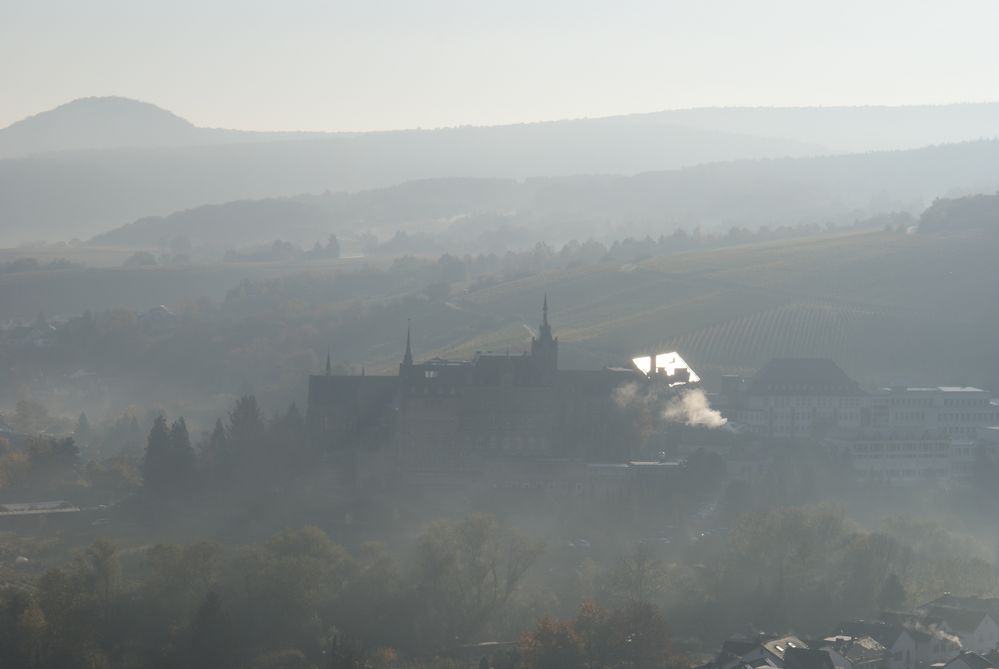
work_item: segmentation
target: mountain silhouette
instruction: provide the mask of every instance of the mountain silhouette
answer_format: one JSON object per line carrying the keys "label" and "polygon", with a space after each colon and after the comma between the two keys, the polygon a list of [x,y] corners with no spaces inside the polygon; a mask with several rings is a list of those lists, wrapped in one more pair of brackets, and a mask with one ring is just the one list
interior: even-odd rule
{"label": "mountain silhouette", "polygon": [[304,137],[322,133],[266,133],[198,127],[177,115],[153,104],[128,98],[111,96],[81,98],[29,117],[0,130],[0,158],[28,156],[33,154],[92,149],[156,148],[171,148]]}
{"label": "mountain silhouette", "polygon": [[[213,203],[383,188],[415,180],[449,178],[524,179],[534,177],[637,174],[748,160],[733,170],[695,171],[695,187],[708,194],[727,188],[716,179],[733,178],[750,187],[756,176],[790,164],[770,159],[814,157],[864,148],[863,137],[887,150],[999,135],[999,106],[990,104],[910,107],[703,109],[496,126],[353,133],[252,132],[199,127],[157,106],[123,98],[86,98],[0,129],[0,198],[5,208],[0,225],[0,243],[89,237],[147,216],[160,216]],[[980,186],[993,187],[994,161],[980,156],[979,145],[954,145],[957,154],[967,154],[955,173],[946,174],[922,162],[885,178],[904,177],[910,183],[884,191],[887,199],[920,201],[951,192],[983,192]],[[851,162],[829,160],[806,164],[845,168],[848,179]],[[588,203],[595,194],[585,191],[579,201]],[[850,147],[839,128],[849,128]],[[886,156],[869,162],[876,164],[891,159]],[[864,187],[865,198],[876,197]],[[682,190],[671,199],[687,197]]]}

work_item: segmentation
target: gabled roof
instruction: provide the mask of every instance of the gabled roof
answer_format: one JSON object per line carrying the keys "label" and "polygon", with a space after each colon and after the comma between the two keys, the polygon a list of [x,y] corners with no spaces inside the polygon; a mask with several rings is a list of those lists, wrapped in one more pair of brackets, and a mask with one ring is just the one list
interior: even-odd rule
{"label": "gabled roof", "polygon": [[883,645],[869,635],[861,637],[835,637],[828,640],[825,647],[834,649],[844,657],[855,663],[860,663],[881,658],[887,651]]}
{"label": "gabled roof", "polygon": [[983,619],[990,614],[984,611],[979,611],[953,607],[939,606],[930,609],[927,613],[928,617],[938,619],[944,622],[952,630],[957,632],[972,633],[977,630]]}
{"label": "gabled roof", "polygon": [[835,669],[828,652],[824,650],[816,650],[795,647],[787,649],[784,658],[785,669]]}
{"label": "gabled roof", "polygon": [[776,656],[780,658],[784,658],[786,651],[793,649],[807,649],[807,644],[797,637],[792,635],[788,635],[780,638],[770,640],[763,643],[763,647]]}
{"label": "gabled roof", "polygon": [[855,620],[841,623],[836,633],[854,637],[860,637],[869,636],[886,648],[891,649],[902,634],[907,634],[906,630],[900,626],[886,623],[882,621],[875,621]]}
{"label": "gabled roof", "polygon": [[921,606],[920,609],[927,611],[935,607],[951,607],[969,610],[989,612],[999,623],[999,618],[995,618],[999,613],[999,598],[995,597],[963,596],[947,593],[942,596]]}
{"label": "gabled roof", "polygon": [[821,358],[778,358],[770,361],[754,376],[747,390],[749,394],[764,395],[835,396],[849,396],[865,394],[853,380],[831,359]]}
{"label": "gabled roof", "polygon": [[945,665],[945,669],[954,667],[955,663],[962,662],[972,669],[995,669],[994,665],[983,656],[973,652],[965,651],[960,654]]}

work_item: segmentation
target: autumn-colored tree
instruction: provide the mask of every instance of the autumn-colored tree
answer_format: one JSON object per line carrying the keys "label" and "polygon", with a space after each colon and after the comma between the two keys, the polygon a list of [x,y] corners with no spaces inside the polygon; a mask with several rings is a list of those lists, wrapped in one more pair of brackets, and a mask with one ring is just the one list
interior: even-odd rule
{"label": "autumn-colored tree", "polygon": [[524,634],[520,643],[521,652],[525,669],[578,669],[583,666],[584,654],[583,643],[571,623],[562,622],[546,616],[530,631]]}
{"label": "autumn-colored tree", "polygon": [[563,667],[582,667],[586,669],[660,669],[683,666],[683,661],[673,652],[669,630],[661,613],[654,605],[643,602],[632,602],[619,609],[605,610],[591,602],[583,604],[574,620],[566,622],[545,618],[523,637],[520,646],[527,669],[557,669]]}
{"label": "autumn-colored tree", "polygon": [[433,620],[440,626],[436,633],[449,640],[464,639],[482,626],[487,619],[507,603],[527,571],[541,554],[544,545],[500,524],[495,517],[485,514],[475,514],[458,521],[442,521],[432,524],[418,541],[418,578],[421,594]]}
{"label": "autumn-colored tree", "polygon": [[17,634],[21,655],[27,668],[44,666],[42,656],[45,645],[45,635],[47,624],[45,616],[42,610],[36,603],[33,603],[18,616],[17,623]]}

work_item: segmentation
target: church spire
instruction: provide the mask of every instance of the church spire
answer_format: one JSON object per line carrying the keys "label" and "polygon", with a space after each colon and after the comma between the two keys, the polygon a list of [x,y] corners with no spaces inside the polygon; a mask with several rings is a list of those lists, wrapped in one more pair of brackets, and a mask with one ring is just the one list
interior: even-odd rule
{"label": "church spire", "polygon": [[547,291],[545,291],[542,310],[542,319],[539,331],[539,336],[537,337],[541,340],[552,340],[551,328],[548,319],[548,306]]}
{"label": "church spire", "polygon": [[552,336],[552,330],[548,318],[548,298],[547,291],[545,291],[542,307],[542,319],[537,337],[532,338],[531,345],[531,354],[536,370],[536,381],[542,385],[548,385],[554,382],[558,367],[557,362],[557,356],[558,340]]}
{"label": "church spire", "polygon": [[413,366],[413,358],[411,348],[411,329],[409,323],[407,323],[406,347],[403,362],[403,366]]}
{"label": "church spire", "polygon": [[329,378],[332,374],[332,368],[330,351],[328,347],[327,359],[326,357],[325,375]]}

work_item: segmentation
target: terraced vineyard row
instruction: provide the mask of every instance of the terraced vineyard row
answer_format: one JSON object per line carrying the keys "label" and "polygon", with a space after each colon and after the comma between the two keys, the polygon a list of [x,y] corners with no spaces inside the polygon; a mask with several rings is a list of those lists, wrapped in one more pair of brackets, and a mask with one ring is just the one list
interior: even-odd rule
{"label": "terraced vineyard row", "polygon": [[758,367],[773,357],[806,356],[833,358],[851,370],[865,370],[879,358],[884,358],[884,350],[904,326],[899,319],[867,310],[824,303],[792,303],[780,307],[733,319],[671,339],[666,346],[681,351],[688,360],[695,361],[701,368],[722,370]]}

